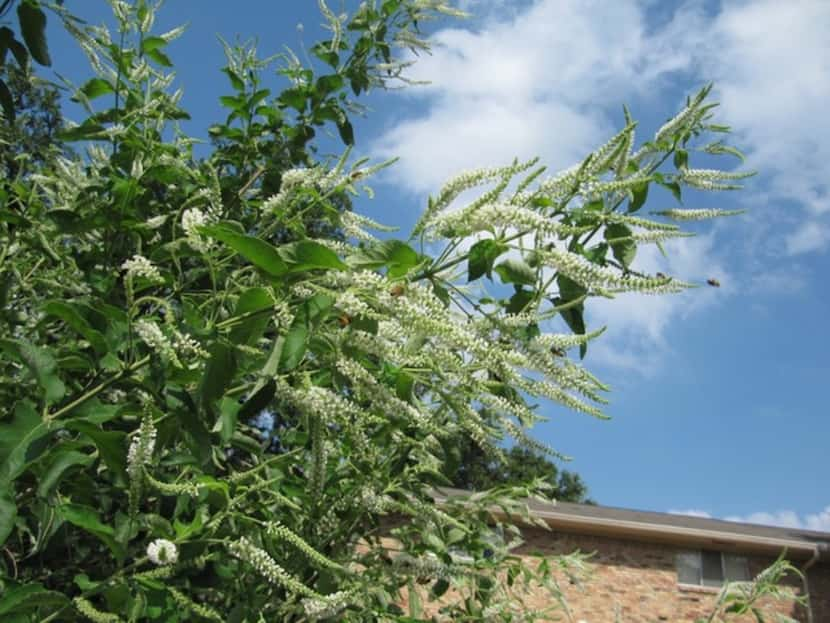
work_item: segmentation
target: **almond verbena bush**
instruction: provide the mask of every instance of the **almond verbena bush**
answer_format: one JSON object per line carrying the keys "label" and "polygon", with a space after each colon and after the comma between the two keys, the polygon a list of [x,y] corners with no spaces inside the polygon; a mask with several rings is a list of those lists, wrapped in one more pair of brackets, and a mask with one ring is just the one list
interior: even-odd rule
{"label": "almond verbena bush", "polygon": [[[94,75],[71,91],[88,116],[62,130],[62,141],[75,144],[76,157],[59,156],[36,166],[22,162],[17,178],[2,181],[0,232],[0,322],[3,326],[0,394],[8,410],[0,425],[0,614],[19,621],[412,621],[416,620],[523,621],[570,616],[559,583],[584,576],[591,565],[581,553],[540,562],[517,557],[522,524],[535,522],[523,500],[546,493],[538,481],[435,503],[445,460],[460,438],[471,439],[496,461],[511,438],[554,455],[529,432],[546,410],[562,408],[602,418],[608,390],[579,360],[604,328],[585,326],[584,311],[595,297],[672,294],[694,285],[637,268],[637,249],[689,234],[679,225],[733,213],[663,205],[644,217],[648,188],[659,184],[679,198],[684,189],[727,190],[748,174],[692,167],[695,153],[738,155],[722,142],[703,143],[728,128],[714,124],[708,86],[639,147],[628,112],[621,131],[565,172],[550,175],[534,160],[460,173],[431,197],[409,237],[355,212],[354,203],[378,170],[395,163],[352,159],[353,129],[349,120],[363,91],[407,81],[404,51],[429,49],[417,26],[429,18],[458,12],[438,0],[363,1],[354,13],[339,15],[320,2],[332,38],[310,46],[311,66],[289,53],[276,60],[289,86],[275,95],[262,83],[266,62],[249,46],[227,45],[228,118],[210,127],[209,155],[198,158],[178,122],[187,118],[165,48],[183,29],[154,34],[155,4],[112,0],[116,32],[77,20],[62,5],[51,8],[88,57]],[[339,160],[314,160],[314,135],[335,128],[346,147]],[[549,593],[551,610],[526,609],[523,599],[538,590]]]}

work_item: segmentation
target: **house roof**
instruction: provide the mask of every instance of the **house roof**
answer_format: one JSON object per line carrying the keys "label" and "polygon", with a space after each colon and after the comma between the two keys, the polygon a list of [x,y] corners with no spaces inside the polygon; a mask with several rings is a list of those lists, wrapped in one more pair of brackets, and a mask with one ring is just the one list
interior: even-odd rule
{"label": "house roof", "polygon": [[[830,533],[779,527],[775,527],[674,514],[562,502],[548,503],[530,498],[527,503],[533,515],[545,521],[552,529],[564,532],[613,537],[694,547],[772,555],[776,556],[786,549],[789,558],[799,559],[816,557],[830,561]],[[469,491],[443,488],[436,492],[438,499],[470,495]]]}

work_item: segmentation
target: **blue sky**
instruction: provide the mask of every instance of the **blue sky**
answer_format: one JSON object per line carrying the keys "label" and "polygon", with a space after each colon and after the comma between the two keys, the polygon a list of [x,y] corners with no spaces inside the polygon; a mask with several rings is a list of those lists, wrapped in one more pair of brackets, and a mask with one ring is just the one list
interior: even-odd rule
{"label": "blue sky", "polygon": [[[670,245],[668,262],[655,251],[640,252],[639,267],[701,282],[713,276],[723,284],[671,297],[623,297],[590,306],[589,324],[610,329],[589,351],[586,365],[613,386],[609,423],[550,407],[536,435],[575,459],[568,467],[581,473],[600,504],[689,513],[830,530],[830,426],[826,390],[830,377],[830,290],[827,285],[830,268],[830,126],[824,112],[830,97],[830,5],[826,2],[762,0],[723,2],[638,0],[622,2],[471,0],[460,3],[476,17],[432,24],[436,49],[412,68],[411,78],[431,80],[431,85],[373,94],[366,100],[372,112],[355,123],[359,153],[378,157],[399,156],[402,160],[376,184],[377,198],[357,204],[360,212],[405,228],[417,218],[427,195],[460,170],[540,155],[552,172],[576,163],[622,126],[621,105],[628,104],[639,123],[638,138],[646,137],[682,106],[684,96],[711,80],[721,107],[718,118],[737,130],[732,140],[749,154],[747,166],[760,172],[738,194],[687,194],[687,207],[749,208],[749,215],[701,228],[700,236]],[[216,2],[170,0],[158,16],[159,31],[188,21],[190,30],[170,47],[187,108],[195,117],[184,129],[197,137],[223,115],[217,98],[226,92],[222,50],[215,35],[257,37],[263,57],[291,46],[299,55],[319,37],[321,19],[312,0]],[[56,71],[78,82],[88,75],[82,56],[53,23],[49,39]],[[102,2],[66,3],[92,23],[102,20],[109,10]],[[672,208],[670,197],[654,192],[646,209]]]}

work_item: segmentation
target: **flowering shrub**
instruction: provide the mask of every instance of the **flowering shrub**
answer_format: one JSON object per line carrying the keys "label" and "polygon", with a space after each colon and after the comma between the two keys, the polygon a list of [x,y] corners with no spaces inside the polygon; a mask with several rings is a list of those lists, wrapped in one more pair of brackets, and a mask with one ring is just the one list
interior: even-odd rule
{"label": "flowering shrub", "polygon": [[[311,49],[329,73],[317,77],[289,56],[284,72],[292,86],[274,98],[258,81],[263,64],[249,48],[228,48],[229,119],[211,127],[215,148],[205,160],[193,159],[192,142],[174,124],[185,117],[163,47],[183,31],[152,35],[153,6],[112,0],[121,44],[104,28],[83,26],[60,7],[54,9],[89,57],[96,75],[74,91],[90,117],[62,134],[87,149],[83,158],[60,158],[2,183],[2,396],[10,412],[0,425],[0,540],[2,547],[0,614],[14,621],[177,621],[424,620],[421,595],[444,599],[440,615],[449,620],[530,620],[542,614],[522,610],[522,591],[543,587],[565,611],[554,568],[578,575],[586,561],[580,553],[532,568],[510,552],[521,540],[515,521],[532,521],[521,499],[545,493],[537,482],[436,504],[431,493],[443,483],[442,458],[461,435],[496,457],[508,437],[550,452],[527,432],[541,417],[532,400],[542,398],[599,418],[607,388],[569,354],[602,334],[584,326],[583,308],[592,298],[630,291],[662,295],[691,287],[669,276],[643,274],[634,267],[637,247],[686,235],[675,222],[727,215],[716,210],[666,210],[653,219],[640,216],[650,184],[660,184],[679,196],[683,188],[732,189],[745,174],[692,168],[689,155],[703,137],[726,129],[713,124],[707,87],[642,146],[636,147],[634,121],[575,167],[547,178],[535,160],[453,177],[431,200],[409,238],[389,238],[389,229],[348,209],[383,163],[352,162],[348,149],[339,162],[313,162],[307,149],[315,128],[333,121],[346,145],[353,143],[346,86],[355,94],[403,76],[392,46],[422,48],[417,22],[448,8],[436,0],[365,2],[352,17],[335,15],[321,2],[333,36]],[[273,439],[254,426],[266,414]],[[478,197],[459,207],[459,198],[478,188]],[[98,97],[113,104],[95,112]]]}

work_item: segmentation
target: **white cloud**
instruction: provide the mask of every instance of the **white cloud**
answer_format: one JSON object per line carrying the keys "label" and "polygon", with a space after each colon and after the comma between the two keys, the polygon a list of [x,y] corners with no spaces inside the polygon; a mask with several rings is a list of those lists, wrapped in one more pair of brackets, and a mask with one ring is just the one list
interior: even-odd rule
{"label": "white cloud", "polygon": [[712,518],[711,514],[706,511],[701,510],[697,509],[684,509],[682,510],[670,510],[668,511],[670,514],[681,515],[704,518]]}
{"label": "white cloud", "polygon": [[[756,512],[746,515],[733,515],[722,518],[727,521],[761,525],[773,526],[824,532],[830,532],[830,504],[816,514],[801,515],[791,510],[782,510],[771,512],[764,511]],[[681,510],[668,510],[670,514],[682,515],[705,518],[713,518],[712,514],[704,510],[698,509],[683,509]]]}
{"label": "white cloud", "polygon": [[724,518],[728,521],[732,521],[764,525],[777,526],[826,532],[830,532],[830,504],[817,513],[801,516],[791,510],[781,510],[773,512],[757,512],[744,516],[730,516]]}
{"label": "white cloud", "polygon": [[[637,268],[657,270],[700,281],[715,276],[724,286],[672,297],[620,297],[613,302],[592,301],[592,324],[609,322],[611,337],[597,342],[591,355],[612,366],[657,371],[656,346],[665,347],[665,328],[733,292],[755,293],[765,280],[757,278],[773,269],[788,272],[781,255],[823,251],[830,242],[830,125],[824,121],[824,109],[830,98],[830,2],[759,0],[724,3],[712,14],[701,0],[686,0],[667,13],[665,4],[653,1],[602,3],[573,0],[540,0],[524,3],[483,0],[468,7],[483,6],[484,17],[474,23],[476,29],[448,28],[435,33],[436,50],[412,67],[411,78],[431,80],[430,86],[405,90],[403,96],[416,103],[416,115],[399,117],[374,143],[372,152],[402,158],[390,174],[396,185],[420,195],[435,191],[447,177],[467,168],[505,164],[514,158],[540,157],[554,171],[576,163],[620,126],[619,104],[629,101],[660,110],[664,119],[680,101],[667,106],[660,96],[681,83],[686,90],[713,79],[722,108],[718,117],[733,125],[738,135],[735,141],[749,152],[749,165],[763,173],[740,199],[760,204],[784,200],[794,203],[794,209],[756,216],[763,224],[753,225],[752,250],[740,266],[724,254],[717,235],[672,244],[669,263],[654,248],[641,251]],[[780,249],[774,259],[766,249]]]}
{"label": "white cloud", "polygon": [[705,39],[697,37],[686,44],[695,46],[699,74],[715,80],[724,116],[738,133],[750,154],[750,164],[762,172],[769,185],[771,198],[793,200],[803,208],[801,228],[787,238],[787,251],[792,254],[825,249],[830,241],[830,124],[826,123],[826,104],[830,99],[830,39],[826,36],[830,21],[830,3],[819,0],[781,2],[777,0],[754,0],[750,2],[724,3],[723,9],[705,32]]}
{"label": "white cloud", "polygon": [[800,226],[796,231],[787,236],[786,241],[786,246],[788,253],[793,255],[817,250],[823,248],[830,239],[830,227],[815,221],[807,221]]}

